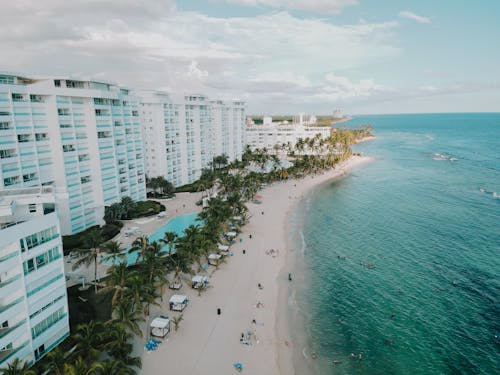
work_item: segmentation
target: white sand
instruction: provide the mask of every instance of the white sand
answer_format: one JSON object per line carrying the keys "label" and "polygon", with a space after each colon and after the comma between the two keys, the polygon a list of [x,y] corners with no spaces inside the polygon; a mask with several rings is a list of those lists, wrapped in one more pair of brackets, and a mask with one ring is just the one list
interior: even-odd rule
{"label": "white sand", "polygon": [[[180,314],[168,311],[167,303],[172,294],[187,294],[190,302],[183,315],[184,319],[181,323],[177,332],[172,331],[156,351],[144,352],[144,339],[136,339],[135,344],[135,355],[142,355],[143,365],[141,373],[146,375],[165,374],[236,374],[232,364],[240,361],[243,365],[245,374],[295,374],[292,359],[294,341],[283,314],[278,307],[280,284],[282,292],[288,282],[284,273],[280,273],[285,263],[287,251],[286,247],[287,237],[286,232],[287,216],[293,205],[299,201],[310,188],[345,174],[351,168],[371,159],[364,157],[353,157],[350,161],[332,171],[313,177],[271,185],[259,193],[262,197],[262,204],[249,204],[251,219],[230,250],[235,254],[215,272],[212,266],[210,270],[210,287],[200,296],[186,282],[180,291],[166,291],[164,306],[152,308],[150,321],[159,313],[166,314],[172,317]],[[254,332],[250,345],[241,344],[239,339],[242,332]],[[279,253],[274,257],[265,252],[273,248]],[[262,308],[255,307],[258,301],[264,304]],[[217,315],[217,307],[222,310],[222,315]],[[261,291],[257,286],[259,282],[264,286]],[[254,318],[257,324],[251,324]]]}

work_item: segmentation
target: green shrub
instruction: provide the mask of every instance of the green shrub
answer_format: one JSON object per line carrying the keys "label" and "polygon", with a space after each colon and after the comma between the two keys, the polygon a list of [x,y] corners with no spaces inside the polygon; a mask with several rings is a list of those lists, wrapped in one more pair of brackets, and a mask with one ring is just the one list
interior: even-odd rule
{"label": "green shrub", "polygon": [[139,202],[136,202],[136,209],[134,213],[133,214],[133,218],[145,217],[150,216],[156,215],[166,209],[165,206],[155,201],[143,201]]}

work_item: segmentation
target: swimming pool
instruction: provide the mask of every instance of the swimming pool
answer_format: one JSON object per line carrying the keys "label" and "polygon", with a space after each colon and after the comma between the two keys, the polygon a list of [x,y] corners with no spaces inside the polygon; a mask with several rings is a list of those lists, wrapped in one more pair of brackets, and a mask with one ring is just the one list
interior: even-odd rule
{"label": "swimming pool", "polygon": [[[201,224],[202,222],[196,221],[197,213],[189,214],[178,216],[170,220],[164,225],[156,230],[153,234],[148,237],[149,242],[158,241],[163,238],[166,232],[174,232],[180,236],[182,236],[185,229],[191,225]],[[126,255],[127,265],[132,265],[136,263],[138,255],[138,251],[130,253],[128,253],[129,247],[125,253]],[[113,261],[110,260],[103,262],[103,263],[109,266],[113,265]],[[162,249],[164,252],[168,251],[168,245],[164,245]]]}

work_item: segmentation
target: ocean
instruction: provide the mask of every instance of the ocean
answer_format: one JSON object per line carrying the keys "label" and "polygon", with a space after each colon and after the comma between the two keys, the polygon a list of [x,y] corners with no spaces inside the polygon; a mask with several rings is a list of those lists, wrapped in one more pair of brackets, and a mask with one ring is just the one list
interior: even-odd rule
{"label": "ocean", "polygon": [[318,188],[311,193],[291,217],[291,238],[300,276],[291,297],[305,334],[296,362],[305,363],[317,374],[500,374],[500,114],[436,114],[359,116],[344,124],[349,127],[367,123],[373,126],[376,139],[357,146],[354,150],[376,159],[356,169],[346,177]]}

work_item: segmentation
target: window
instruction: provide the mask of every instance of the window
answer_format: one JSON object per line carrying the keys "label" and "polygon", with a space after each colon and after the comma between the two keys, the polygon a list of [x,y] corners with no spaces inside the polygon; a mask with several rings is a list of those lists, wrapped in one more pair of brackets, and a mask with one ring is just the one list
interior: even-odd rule
{"label": "window", "polygon": [[28,261],[23,262],[23,266],[24,274],[26,275],[60,258],[60,253],[58,247],[54,247],[46,252],[35,257],[27,260]]}
{"label": "window", "polygon": [[10,126],[10,122],[0,122],[0,130],[7,130],[11,128]]}
{"label": "window", "polygon": [[46,133],[36,133],[35,136],[36,141],[41,141],[48,140],[48,134]]}
{"label": "window", "polygon": [[4,178],[4,186],[10,186],[15,184],[19,182],[20,181],[19,176],[16,176],[12,177]]}
{"label": "window", "polygon": [[33,259],[29,259],[23,264],[24,268],[24,273],[27,274],[28,274],[35,270],[35,266],[34,261]]}
{"label": "window", "polygon": [[37,208],[36,204],[29,204],[29,211],[30,213],[34,213],[37,212]]}
{"label": "window", "polygon": [[35,258],[36,260],[36,267],[39,268],[46,264],[47,262],[47,254],[45,253],[40,255]]}
{"label": "window", "polygon": [[75,151],[75,147],[72,145],[63,145],[63,150],[64,152],[68,152]]}
{"label": "window", "polygon": [[54,80],[54,83],[55,87],[61,87],[61,81],[59,80]]}

